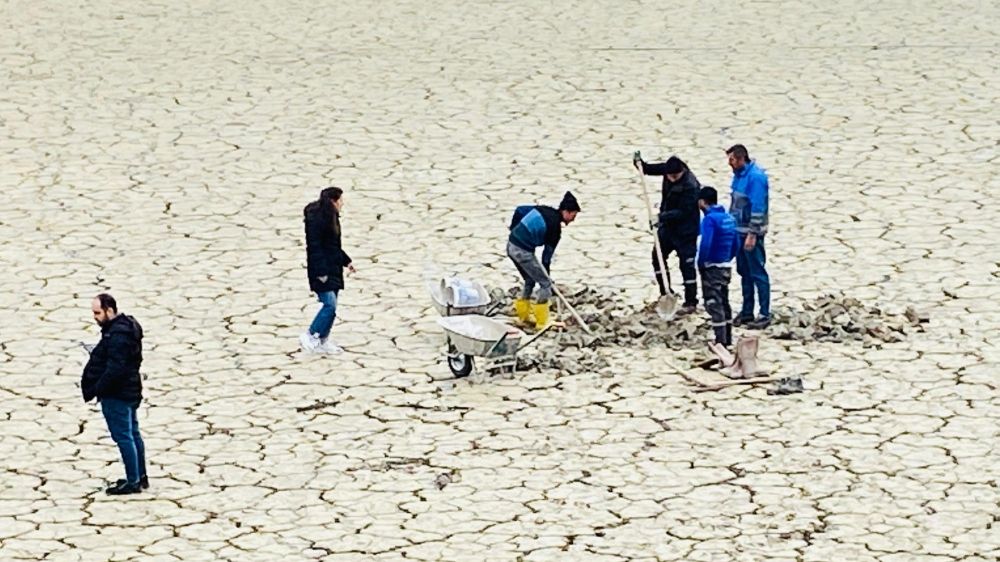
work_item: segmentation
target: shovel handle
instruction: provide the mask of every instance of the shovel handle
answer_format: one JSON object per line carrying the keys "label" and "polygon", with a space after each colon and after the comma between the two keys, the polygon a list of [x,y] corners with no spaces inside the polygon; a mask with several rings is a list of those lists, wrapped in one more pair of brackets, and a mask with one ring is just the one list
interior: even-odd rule
{"label": "shovel handle", "polygon": [[594,334],[589,327],[578,314],[569,302],[562,294],[550,278],[550,283],[552,283],[552,287],[554,292],[567,307],[573,317],[589,336]]}
{"label": "shovel handle", "polygon": [[[660,268],[660,276],[669,293],[673,294],[669,274],[667,271],[658,233],[653,230],[655,251]],[[654,219],[652,204],[647,189],[644,171],[644,164],[640,159],[636,164],[640,178],[643,196],[649,216],[650,224]]]}

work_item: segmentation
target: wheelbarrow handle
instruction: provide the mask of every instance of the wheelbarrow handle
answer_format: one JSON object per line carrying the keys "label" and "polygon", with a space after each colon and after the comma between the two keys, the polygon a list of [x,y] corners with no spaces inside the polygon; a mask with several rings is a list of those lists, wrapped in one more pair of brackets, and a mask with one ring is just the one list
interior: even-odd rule
{"label": "wheelbarrow handle", "polygon": [[550,323],[530,338],[522,345],[518,346],[518,351],[522,350],[526,348],[532,344],[549,330],[558,325],[555,323]]}
{"label": "wheelbarrow handle", "polygon": [[503,336],[492,345],[486,353],[484,357],[490,357],[496,348],[502,344],[507,338],[508,334],[505,332]]}
{"label": "wheelbarrow handle", "polygon": [[493,316],[503,304],[503,301],[497,301],[485,311],[483,315],[489,317]]}

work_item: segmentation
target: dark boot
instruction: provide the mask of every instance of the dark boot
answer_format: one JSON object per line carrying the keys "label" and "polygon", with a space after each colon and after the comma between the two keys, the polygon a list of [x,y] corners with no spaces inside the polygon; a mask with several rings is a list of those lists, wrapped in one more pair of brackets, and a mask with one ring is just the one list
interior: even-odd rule
{"label": "dark boot", "polygon": [[726,340],[726,326],[720,326],[718,327],[714,327],[713,330],[715,334],[715,343],[728,347]]}
{"label": "dark boot", "polygon": [[116,483],[115,485],[107,488],[105,492],[109,495],[127,495],[139,493],[141,492],[141,487],[140,483],[130,484],[126,483],[120,485]]}
{"label": "dark boot", "polygon": [[685,282],[684,289],[684,307],[694,309],[697,305],[697,285],[692,283]]}
{"label": "dark boot", "polygon": [[[142,476],[139,481],[139,485],[142,490],[145,490],[149,488],[149,482],[147,476]],[[116,481],[115,486],[122,486],[126,484],[128,480],[120,479]]]}
{"label": "dark boot", "polygon": [[677,312],[677,317],[682,317],[690,315],[697,311],[696,305],[683,305]]}

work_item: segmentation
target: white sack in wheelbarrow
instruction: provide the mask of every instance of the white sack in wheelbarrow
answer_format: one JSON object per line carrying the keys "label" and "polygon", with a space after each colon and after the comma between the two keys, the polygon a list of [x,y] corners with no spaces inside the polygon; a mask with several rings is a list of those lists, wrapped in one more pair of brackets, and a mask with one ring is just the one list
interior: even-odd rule
{"label": "white sack in wheelbarrow", "polygon": [[484,292],[479,284],[468,280],[456,277],[441,280],[441,292],[450,306],[457,308],[485,306],[488,302],[488,296],[483,294]]}

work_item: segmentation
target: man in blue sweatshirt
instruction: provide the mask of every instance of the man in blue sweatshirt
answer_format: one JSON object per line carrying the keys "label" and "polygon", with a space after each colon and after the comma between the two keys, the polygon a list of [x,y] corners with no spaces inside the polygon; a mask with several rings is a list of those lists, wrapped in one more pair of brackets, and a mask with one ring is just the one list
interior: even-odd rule
{"label": "man in blue sweatshirt", "polygon": [[[755,329],[762,329],[770,325],[770,286],[769,277],[765,267],[766,259],[764,240],[768,225],[768,209],[769,183],[765,171],[752,161],[745,146],[738,144],[726,150],[729,165],[734,173],[731,186],[732,190],[730,213],[735,220],[741,248],[736,257],[737,271],[741,277],[743,302],[741,312],[733,323],[738,326],[743,325]],[[755,289],[760,308],[760,315],[754,320]]]}
{"label": "man in blue sweatshirt", "polygon": [[711,187],[704,187],[699,191],[698,207],[704,214],[700,227],[700,244],[697,256],[697,265],[701,279],[705,308],[710,315],[716,343],[729,347],[732,343],[732,313],[729,301],[729,285],[731,278],[732,262],[737,253],[739,241],[737,234],[735,221],[723,206],[719,205],[717,191]]}
{"label": "man in blue sweatshirt", "polygon": [[[549,309],[548,299],[552,296],[552,284],[549,274],[555,250],[560,240],[562,225],[572,223],[575,219],[580,207],[574,195],[567,191],[557,209],[547,206],[524,205],[516,207],[510,226],[510,232],[506,252],[517,268],[524,281],[524,287],[521,297],[515,300],[515,310],[520,323],[526,323],[533,312],[536,323],[536,328],[541,329],[548,323]],[[536,304],[530,306],[530,299],[536,284],[540,287]],[[544,247],[540,264],[535,254],[536,250],[539,246]]]}

